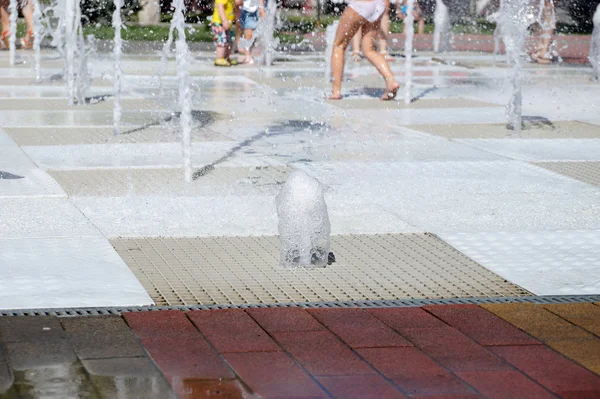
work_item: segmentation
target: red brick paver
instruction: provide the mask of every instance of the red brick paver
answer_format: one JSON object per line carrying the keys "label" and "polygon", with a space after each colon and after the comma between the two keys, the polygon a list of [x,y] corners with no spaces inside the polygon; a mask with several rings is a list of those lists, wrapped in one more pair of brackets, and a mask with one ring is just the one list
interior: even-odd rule
{"label": "red brick paver", "polygon": [[308,312],[322,323],[351,347],[354,348],[377,347],[412,346],[412,344],[392,330],[382,322],[369,313],[361,309],[312,309]]}
{"label": "red brick paver", "polygon": [[296,307],[290,308],[259,308],[247,309],[246,312],[264,329],[269,333],[282,332],[291,332],[314,331],[325,330],[325,327],[316,320],[304,309]]}
{"label": "red brick paver", "polygon": [[511,399],[516,398],[539,399],[552,399],[556,397],[541,386],[517,371],[511,370],[506,371],[476,372],[458,372],[457,375],[484,395],[489,399]]}
{"label": "red brick paver", "polygon": [[319,382],[337,399],[359,399],[366,398],[389,399],[403,399],[407,397],[382,377],[377,375],[362,375],[358,376],[324,377],[318,378]]}
{"label": "red brick paver", "polygon": [[193,311],[187,313],[188,317],[198,328],[202,333],[216,348],[220,353],[239,352],[272,351],[282,350],[269,336],[250,316],[240,309],[222,309],[224,310],[204,311]]}
{"label": "red brick paver", "polygon": [[122,315],[130,327],[136,334],[139,338],[158,338],[195,337],[198,335],[198,331],[183,312],[175,310],[168,310],[166,311],[142,312],[129,312]]}

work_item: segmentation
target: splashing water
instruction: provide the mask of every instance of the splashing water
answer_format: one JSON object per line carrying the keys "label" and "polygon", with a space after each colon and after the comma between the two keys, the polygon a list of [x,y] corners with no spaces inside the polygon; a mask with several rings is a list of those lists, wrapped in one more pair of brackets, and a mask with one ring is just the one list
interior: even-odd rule
{"label": "splashing water", "polygon": [[84,35],[82,23],[82,16],[80,2],[76,0],[75,15],[75,29],[74,33],[76,37],[77,71],[75,78],[75,84],[77,104],[85,104],[85,100],[87,92],[91,85],[91,77],[88,70],[88,57],[93,52],[95,45],[95,40],[93,36],[89,35],[86,42]]}
{"label": "splashing water", "polygon": [[17,23],[17,17],[18,13],[17,8],[17,0],[10,0],[9,7],[10,18],[9,19],[10,23],[9,52],[9,61],[10,65],[15,65],[16,51],[16,45]]}
{"label": "splashing water", "polygon": [[600,82],[600,3],[597,8],[593,17],[594,29],[592,34],[590,47],[589,58],[591,64],[593,69],[593,79]]}
{"label": "splashing water", "polygon": [[41,5],[39,0],[33,0],[33,5],[34,9],[33,14],[33,22],[34,36],[33,40],[34,60],[34,70],[37,82],[41,81],[41,53],[40,48],[42,38],[43,40],[42,27],[42,12]]}
{"label": "splashing water", "polygon": [[324,196],[324,190],[322,185],[319,181],[300,170],[293,170],[276,198],[276,203],[279,222],[278,226],[280,241],[280,265],[287,268],[302,267],[323,267],[327,265],[330,248],[331,230],[327,207]]}
{"label": "splashing water", "polygon": [[405,80],[406,78],[405,87],[405,103],[410,105],[412,94],[412,56],[413,50],[414,28],[414,17],[412,12],[414,5],[414,0],[407,0],[407,15],[405,19],[405,49],[404,47],[405,55]]}
{"label": "splashing water", "polygon": [[332,69],[331,64],[332,60],[333,46],[335,38],[339,23],[339,21],[335,21],[326,28],[326,42],[325,65],[325,75],[326,83],[329,84],[332,78]]}
{"label": "splashing water", "polygon": [[443,2],[442,0],[436,0],[436,5],[434,15],[434,32],[433,41],[434,53],[449,51],[450,35],[450,20],[448,8]]}
{"label": "splashing water", "polygon": [[267,15],[263,23],[264,27],[262,33],[262,42],[265,47],[264,62],[266,66],[272,65],[274,56],[275,49],[277,46],[277,41],[274,36],[275,26],[275,22],[277,11],[277,0],[267,0]]}
{"label": "splashing water", "polygon": [[179,84],[179,100],[181,109],[180,122],[182,133],[182,144],[184,175],[185,181],[191,182],[193,174],[191,160],[192,147],[191,142],[191,124],[192,120],[191,109],[191,96],[188,65],[189,61],[189,50],[186,40],[184,15],[185,11],[184,0],[175,0],[175,10],[172,23],[177,31],[178,35],[176,43],[176,60],[177,76]]}
{"label": "splashing water", "polygon": [[530,11],[526,5],[524,0],[503,0],[501,6],[499,21],[501,25],[501,33],[506,48],[507,58],[512,65],[512,74],[511,81],[513,89],[512,95],[506,110],[506,115],[509,129],[513,129],[516,135],[520,135],[522,126],[522,59],[525,47],[525,42],[526,32],[529,25],[528,18]]}
{"label": "splashing water", "polygon": [[73,105],[75,96],[75,88],[74,84],[75,66],[76,29],[75,26],[75,0],[65,0],[64,16],[65,32],[66,74],[66,78],[68,101],[68,105]]}
{"label": "splashing water", "polygon": [[115,32],[113,52],[114,60],[113,76],[114,92],[113,119],[113,127],[115,135],[119,134],[119,129],[121,117],[121,97],[122,81],[121,58],[122,47],[121,30],[122,26],[121,13],[121,9],[123,4],[123,0],[115,0],[115,9],[112,22]]}
{"label": "splashing water", "polygon": [[164,45],[162,50],[160,67],[157,73],[159,88],[159,93],[162,97],[163,93],[162,78],[167,72],[167,68],[168,56],[172,45],[173,39],[173,32],[175,28],[175,24],[171,23],[169,31],[167,40]]}

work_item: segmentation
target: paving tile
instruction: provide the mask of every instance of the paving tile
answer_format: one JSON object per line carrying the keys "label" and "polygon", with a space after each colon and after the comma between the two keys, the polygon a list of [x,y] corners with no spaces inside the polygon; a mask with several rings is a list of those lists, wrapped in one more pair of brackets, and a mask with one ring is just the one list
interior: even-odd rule
{"label": "paving tile", "polygon": [[425,306],[423,309],[433,314],[445,322],[463,333],[480,344],[485,346],[502,345],[526,345],[541,344],[541,342],[531,337],[505,321],[484,309],[476,305],[437,305],[433,306]]}
{"label": "paving tile", "polygon": [[103,398],[123,398],[176,399],[175,393],[172,390],[167,382],[149,358],[114,358],[112,359],[93,359],[83,360],[82,363],[90,377],[92,383]]}
{"label": "paving tile", "polygon": [[503,358],[525,374],[559,396],[577,395],[583,392],[592,393],[588,398],[600,397],[600,377],[592,373],[581,366],[555,352],[551,349],[544,346],[537,345],[533,346],[516,346],[494,347],[490,349]]}
{"label": "paving tile", "polygon": [[480,372],[457,372],[456,375],[465,381],[489,399],[511,399],[516,398],[539,399],[551,399],[556,397],[541,386],[517,371],[511,370],[506,371]]}
{"label": "paving tile", "polygon": [[600,337],[600,307],[590,303],[584,303],[580,304],[563,304],[543,305],[544,308],[570,322]]}
{"label": "paving tile", "polygon": [[254,399],[255,397],[246,387],[237,380],[202,380],[174,378],[171,382],[174,390],[177,394],[178,399],[240,399],[250,398]]}
{"label": "paving tile", "polygon": [[362,399],[367,398],[390,399],[408,398],[382,377],[378,375],[364,375],[362,376],[321,377],[317,379],[333,397],[339,399]]}
{"label": "paving tile", "polygon": [[389,327],[368,312],[361,309],[310,309],[308,312],[344,341],[352,348],[371,347],[406,346],[411,346],[413,345],[395,332]]}
{"label": "paving tile", "polygon": [[584,339],[589,339],[592,335],[581,328],[577,327],[560,317],[538,305],[530,304],[492,304],[490,305],[482,305],[485,309],[493,313],[536,338],[546,342],[557,340]]}
{"label": "paving tile", "polygon": [[594,338],[587,340],[563,341],[553,341],[548,344],[550,347],[592,371],[600,375],[600,338]]}
{"label": "paving tile", "polygon": [[248,352],[244,353],[229,353],[224,355],[226,360],[240,377],[254,392],[263,397],[268,398],[325,398],[329,397],[288,355],[282,352]]}
{"label": "paving tile", "polygon": [[329,331],[310,331],[308,332],[285,332],[273,334],[275,338],[283,348],[295,358],[310,373],[315,376],[355,375],[366,374],[374,374],[375,372],[364,362],[347,346],[338,339],[334,334]]}
{"label": "paving tile", "polygon": [[282,350],[269,336],[250,316],[240,309],[222,309],[224,310],[198,311],[187,312],[188,317],[220,353],[237,352],[272,351]]}
{"label": "paving tile", "polygon": [[129,326],[139,338],[191,337],[197,337],[198,331],[186,316],[184,312],[177,310],[168,310],[164,311],[138,312],[128,312],[121,314]]}
{"label": "paving tile", "polygon": [[358,353],[386,377],[395,383],[402,391],[411,396],[456,395],[474,394],[475,393],[470,387],[450,373],[418,349],[413,347],[397,347],[395,348],[373,348],[357,349]]}
{"label": "paving tile", "polygon": [[115,316],[88,316],[84,317],[62,318],[61,323],[68,335],[70,341],[73,345],[77,354],[80,359],[124,357],[142,357],[146,355],[139,341],[121,317]]}
{"label": "paving tile", "polygon": [[316,320],[304,309],[297,307],[291,307],[287,308],[250,308],[245,310],[259,325],[269,333],[282,332],[290,332],[313,331],[325,330],[325,327]]}
{"label": "paving tile", "polygon": [[419,328],[411,329],[403,329],[402,334],[407,338],[416,346],[443,366],[453,371],[474,371],[503,370],[510,369],[510,366],[492,353],[452,327],[439,328],[423,329]]}
{"label": "paving tile", "polygon": [[7,363],[0,361],[0,394],[2,394],[10,389],[13,384],[14,378],[10,369]]}
{"label": "paving tile", "polygon": [[35,317],[6,317],[0,318],[0,342],[20,342],[43,341],[49,341],[57,339],[63,339],[67,337],[57,317],[45,316],[37,316]]}
{"label": "paving tile", "polygon": [[423,395],[411,396],[411,399],[473,399],[482,398],[484,397],[480,395],[475,393],[470,393],[472,394],[466,394],[448,395],[444,394],[440,395]]}
{"label": "paving tile", "polygon": [[59,365],[67,365],[77,362],[77,358],[72,346],[67,340],[54,340],[46,342],[37,341],[31,342],[15,342],[6,344],[6,350],[10,365],[15,370],[24,370]]}
{"label": "paving tile", "polygon": [[165,376],[169,379],[177,378],[212,379],[231,379],[235,377],[233,373],[218,354],[199,333],[197,338],[189,338],[185,339],[175,338],[148,338],[141,340],[144,346],[154,361]]}
{"label": "paving tile", "polygon": [[434,316],[420,308],[413,307],[415,308],[384,308],[367,310],[373,315],[395,330],[400,331],[405,328],[428,328],[443,327],[447,326],[446,324]]}

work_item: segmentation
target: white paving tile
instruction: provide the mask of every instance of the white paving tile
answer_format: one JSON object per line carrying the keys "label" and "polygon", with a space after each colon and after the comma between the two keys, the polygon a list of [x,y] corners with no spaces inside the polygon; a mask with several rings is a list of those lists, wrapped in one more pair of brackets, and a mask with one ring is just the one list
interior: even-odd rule
{"label": "white paving tile", "polygon": [[563,139],[547,140],[525,139],[460,139],[455,141],[457,141],[488,152],[505,156],[512,159],[528,161],[596,161],[600,160],[600,139]]}
{"label": "white paving tile", "polygon": [[20,148],[9,144],[5,145],[0,145],[0,172],[6,172],[23,178],[17,179],[0,179],[0,198],[13,197],[33,196],[52,197],[66,197],[65,193],[58,183],[47,173],[43,170],[38,168]]}
{"label": "white paving tile", "polygon": [[47,238],[45,239],[0,239],[0,263],[2,267],[2,279],[0,279],[0,309],[53,308],[153,305],[153,302],[134,275],[105,238]]}
{"label": "white paving tile", "polygon": [[89,221],[68,199],[42,198],[0,198],[0,239],[13,238],[71,237],[97,237],[102,235]]}
{"label": "white paving tile", "polygon": [[600,229],[590,231],[545,231],[458,233],[440,234],[441,238],[485,267],[512,282],[538,295],[581,295],[600,294]]}
{"label": "white paving tile", "polygon": [[[23,149],[41,168],[54,170],[69,169],[139,167],[176,167],[182,165],[182,148],[180,143],[139,143],[135,144],[108,144],[86,145],[38,146],[24,146]],[[193,165],[202,166],[215,161],[225,155],[236,143],[230,142],[205,142],[193,144],[192,159]]]}

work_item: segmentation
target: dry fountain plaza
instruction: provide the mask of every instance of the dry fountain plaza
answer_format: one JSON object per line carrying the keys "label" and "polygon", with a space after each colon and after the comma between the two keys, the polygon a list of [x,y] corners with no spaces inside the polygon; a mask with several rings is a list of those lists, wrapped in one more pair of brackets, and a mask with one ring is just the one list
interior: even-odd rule
{"label": "dry fountain plaza", "polygon": [[[558,398],[600,398],[600,83],[590,81],[591,67],[582,64],[524,65],[524,129],[519,137],[506,128],[505,106],[510,98],[509,70],[502,57],[480,52],[415,53],[412,103],[378,101],[384,85],[368,62],[348,62],[341,101],[324,100],[328,91],[323,52],[280,52],[272,66],[213,67],[211,50],[194,51],[190,69],[193,98],[193,182],[184,181],[175,60],[159,84],[159,52],[131,51],[124,56],[123,118],[118,136],[113,132],[112,61],[110,53],[99,52],[89,64],[92,81],[86,104],[69,106],[62,74],[63,60],[53,50],[42,50],[42,82],[34,80],[32,52],[17,52],[17,65],[9,66],[7,53],[0,54],[0,399],[29,398]],[[335,262],[323,269],[281,269],[275,198],[291,170],[300,169],[323,182],[332,227]],[[398,55],[391,68],[403,83],[404,58]]]}

